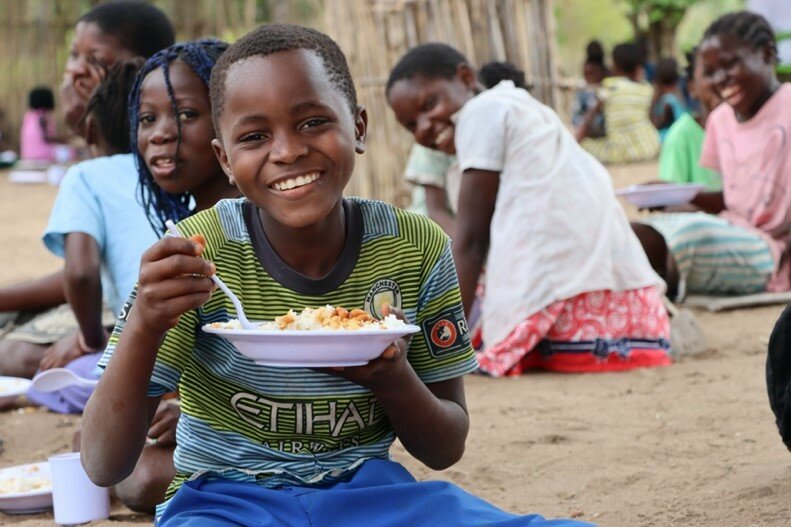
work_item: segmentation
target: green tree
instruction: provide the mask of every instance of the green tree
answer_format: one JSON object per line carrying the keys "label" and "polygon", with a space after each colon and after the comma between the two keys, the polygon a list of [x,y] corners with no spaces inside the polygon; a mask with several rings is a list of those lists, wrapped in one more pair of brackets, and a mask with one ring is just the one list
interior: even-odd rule
{"label": "green tree", "polygon": [[650,51],[656,56],[673,56],[677,54],[676,43],[676,31],[688,8],[695,4],[697,0],[622,0],[628,8],[627,16],[633,28],[636,38],[646,38],[650,46]]}

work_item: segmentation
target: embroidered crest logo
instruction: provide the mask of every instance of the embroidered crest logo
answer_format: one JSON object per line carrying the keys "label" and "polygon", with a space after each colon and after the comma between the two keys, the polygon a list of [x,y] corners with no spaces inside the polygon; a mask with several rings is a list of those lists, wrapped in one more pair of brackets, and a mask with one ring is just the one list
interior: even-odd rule
{"label": "embroidered crest logo", "polygon": [[384,318],[382,311],[382,306],[387,304],[393,307],[400,308],[402,304],[402,298],[400,288],[395,281],[388,279],[380,279],[370,289],[366,295],[365,300],[364,309],[370,313],[374,317],[378,319]]}

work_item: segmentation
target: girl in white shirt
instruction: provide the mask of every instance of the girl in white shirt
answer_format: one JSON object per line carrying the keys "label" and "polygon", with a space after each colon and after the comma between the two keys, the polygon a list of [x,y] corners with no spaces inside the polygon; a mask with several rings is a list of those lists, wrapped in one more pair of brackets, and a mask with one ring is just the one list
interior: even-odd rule
{"label": "girl in white shirt", "polygon": [[669,320],[661,299],[662,280],[654,273],[613,192],[610,177],[602,165],[580,147],[553,111],[507,80],[484,92],[471,65],[456,49],[443,44],[427,44],[411,49],[392,70],[387,86],[388,101],[400,123],[412,133],[419,144],[457,156],[462,175],[454,252],[465,309],[472,307],[479,275],[485,264],[486,273],[483,286],[482,341],[478,357],[482,371],[494,376],[518,374],[527,369],[537,368],[569,372],[624,370],[669,364]]}

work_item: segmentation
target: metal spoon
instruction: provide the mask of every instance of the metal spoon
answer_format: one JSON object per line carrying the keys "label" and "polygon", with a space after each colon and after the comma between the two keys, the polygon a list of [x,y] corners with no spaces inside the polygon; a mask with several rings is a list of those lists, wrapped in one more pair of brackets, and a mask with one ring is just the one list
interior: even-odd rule
{"label": "metal spoon", "polygon": [[[259,329],[257,325],[250,322],[245,315],[243,307],[239,299],[222,281],[216,274],[209,276],[213,282],[229,297],[235,307],[238,320],[244,329],[255,330]],[[172,220],[167,220],[165,224],[169,232],[174,236],[183,237]]]}
{"label": "metal spoon", "polygon": [[94,387],[98,384],[98,380],[84,378],[65,368],[54,368],[37,373],[32,380],[31,388],[41,392],[54,392],[70,386],[77,385],[89,387]]}

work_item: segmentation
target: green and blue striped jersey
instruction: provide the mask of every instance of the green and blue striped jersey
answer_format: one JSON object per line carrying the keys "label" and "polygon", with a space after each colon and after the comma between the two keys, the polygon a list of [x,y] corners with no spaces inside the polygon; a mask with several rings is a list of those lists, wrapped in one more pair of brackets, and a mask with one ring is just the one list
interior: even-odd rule
{"label": "green and blue striped jersey", "polygon": [[[255,480],[266,486],[332,484],[368,458],[389,458],[389,448],[396,437],[383,410],[370,390],[335,376],[304,368],[281,368],[259,365],[239,353],[228,341],[200,330],[204,324],[236,318],[231,301],[219,289],[203,307],[183,315],[176,327],[169,331],[159,350],[148,392],[151,397],[179,390],[182,412],[177,431],[177,447],[174,460],[178,475],[168,492],[169,497],[184,480],[207,472],[238,480]],[[462,376],[477,368],[463,311],[448,237],[431,220],[379,202],[350,198],[343,201],[346,218],[346,242],[336,266],[324,277],[314,281],[285,265],[268,243],[255,206],[243,198],[223,202],[178,224],[184,236],[200,233],[208,240],[203,256],[216,264],[218,275],[239,297],[250,320],[270,320],[291,310],[328,305],[365,309],[378,318],[384,302],[402,308],[409,322],[420,326],[422,331],[412,337],[407,357],[418,376],[427,384]],[[125,322],[123,313],[99,366],[107,366]],[[128,313],[134,293],[123,312]]]}

